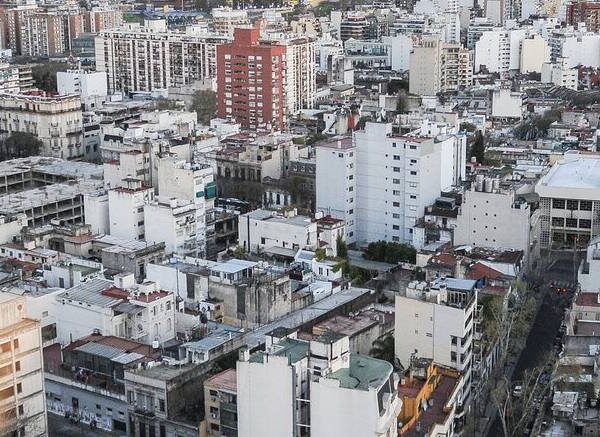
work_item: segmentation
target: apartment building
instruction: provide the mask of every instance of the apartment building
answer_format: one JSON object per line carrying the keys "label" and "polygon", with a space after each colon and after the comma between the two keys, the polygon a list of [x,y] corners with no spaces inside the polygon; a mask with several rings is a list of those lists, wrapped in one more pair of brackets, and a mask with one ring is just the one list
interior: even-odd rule
{"label": "apartment building", "polygon": [[286,97],[286,56],[287,50],[286,45],[260,42],[260,28],[239,28],[234,30],[234,42],[227,44],[222,44],[217,47],[217,76],[218,116],[222,118],[230,118],[241,124],[246,129],[267,131],[281,130],[285,127],[287,102]]}
{"label": "apartment building", "polygon": [[45,400],[42,355],[42,341],[39,322],[28,317],[24,297],[1,292],[0,297],[0,434],[21,437],[37,436],[41,437],[47,435],[47,424]]}
{"label": "apartment building", "polygon": [[343,220],[345,224],[345,240],[349,243],[354,243],[356,239],[356,228],[354,208],[354,198],[356,194],[356,147],[350,136],[316,144],[316,210],[335,218]]}
{"label": "apartment building", "polygon": [[[367,122],[365,130],[354,132],[354,139],[356,150],[356,188],[353,202],[348,205],[348,221],[354,216],[357,241],[369,242],[382,240],[387,241],[408,242],[412,241],[412,229],[418,218],[422,217],[426,206],[431,205],[443,190],[457,183],[464,175],[464,162],[465,146],[464,139],[453,134],[428,131],[425,126],[407,135],[393,135],[391,124],[381,124]],[[338,192],[348,188],[340,182],[329,188]]]}
{"label": "apartment building", "polygon": [[600,297],[600,237],[594,237],[589,243],[586,250],[586,256],[579,267],[578,274],[578,281],[580,285],[580,290],[584,292],[590,292],[597,293]]}
{"label": "apartment building", "polygon": [[148,345],[118,337],[93,334],[72,342],[63,348],[56,344],[44,349],[44,362],[46,393],[46,403],[48,411],[61,416],[68,414],[79,420],[80,424],[87,427],[93,422],[99,430],[125,434],[128,426],[127,405],[123,378],[126,369],[147,365],[160,358],[161,351]]}
{"label": "apartment building", "polygon": [[144,206],[144,219],[145,239],[150,243],[161,242],[165,242],[165,252],[169,255],[174,254],[195,256],[196,252],[196,208],[193,202],[186,200],[158,196],[155,201],[148,203]]}
{"label": "apartment building", "polygon": [[237,374],[235,369],[227,369],[207,379],[204,383],[204,398],[205,410],[206,430],[207,436],[226,437],[237,437],[237,424],[238,420],[237,415]]}
{"label": "apartment building", "polygon": [[229,7],[219,7],[211,9],[212,26],[215,32],[222,35],[233,36],[234,29],[240,27],[246,27],[251,24],[248,15],[248,11],[243,9],[233,9]]}
{"label": "apartment building", "polygon": [[267,253],[271,252],[281,254],[288,252],[292,258],[299,249],[306,249],[313,250],[317,248],[317,223],[309,217],[298,215],[296,209],[285,211],[282,215],[272,211],[259,209],[240,216],[238,224],[239,245],[249,252],[254,253],[262,251]]}
{"label": "apartment building", "polygon": [[117,9],[113,10],[111,9],[105,10],[94,6],[90,11],[83,11],[84,31],[90,33],[98,33],[105,30],[117,28],[123,25],[123,12]]}
{"label": "apartment building", "polygon": [[203,164],[192,164],[175,157],[166,157],[159,160],[158,167],[158,189],[159,195],[193,203],[195,218],[194,216],[195,230],[188,235],[194,235],[195,241],[192,252],[201,257],[206,255],[207,248],[214,243],[215,235],[214,203],[216,196],[216,185],[213,168]]}
{"label": "apartment building", "polygon": [[579,0],[568,4],[566,7],[566,21],[568,25],[577,26],[581,23],[584,23],[587,30],[596,33],[600,31],[600,4],[595,2],[590,2],[583,0]]}
{"label": "apartment building", "polygon": [[395,354],[403,367],[408,368],[414,359],[423,358],[432,359],[435,363],[455,369],[463,373],[465,380],[465,391],[464,398],[466,398],[471,384],[471,376],[477,300],[476,280],[469,280],[441,277],[429,282],[412,282],[395,296],[395,332],[402,332],[403,335],[395,336]]}
{"label": "apartment building", "polygon": [[367,356],[350,353],[348,337],[329,331],[310,341],[299,340],[295,334],[281,327],[267,334],[265,351],[251,354],[246,350],[242,350],[237,366],[237,384],[238,434],[249,437],[262,436],[304,435],[333,437],[351,435],[372,436],[397,436],[397,419],[401,406],[391,364]]}
{"label": "apartment building", "polygon": [[471,189],[466,191],[463,196],[463,202],[460,206],[454,231],[454,245],[469,245],[499,249],[514,249],[523,251],[526,257],[529,252],[530,246],[536,237],[533,233],[535,225],[531,210],[528,204],[517,196],[514,190],[502,190],[498,179],[486,179],[480,174]]}
{"label": "apartment building", "polygon": [[556,86],[563,87],[573,90],[577,90],[579,83],[578,77],[579,75],[579,71],[577,67],[571,67],[569,58],[558,57],[554,63],[547,62],[542,65],[541,74],[541,82],[545,84],[552,84]]}
{"label": "apartment building", "polygon": [[106,79],[106,74],[102,72],[91,72],[80,69],[78,70],[68,70],[64,72],[56,72],[57,84],[57,90],[60,95],[79,95],[83,104],[88,104],[93,103],[98,99],[105,99],[108,94]]}
{"label": "apartment building", "polygon": [[70,159],[83,158],[87,155],[82,143],[83,135],[83,127],[81,105],[81,100],[79,96],[72,95],[60,96],[48,96],[36,94],[0,94],[0,129],[7,135],[17,132],[24,132],[32,134],[42,141],[43,145],[41,155]]}
{"label": "apartment building", "polygon": [[44,10],[40,8],[28,6],[19,6],[11,9],[4,9],[0,15],[0,19],[5,23],[4,30],[4,37],[6,44],[15,54],[32,57],[57,55],[66,53],[71,48],[71,40],[79,36],[83,31],[83,23],[81,15],[74,11],[62,10]]}
{"label": "apartment building", "polygon": [[315,39],[310,37],[303,36],[278,39],[279,43],[284,44],[286,48],[285,81],[285,92],[286,106],[288,114],[295,114],[301,109],[309,109],[314,107],[316,98],[316,88]]}
{"label": "apartment building", "polygon": [[535,187],[535,191],[540,197],[540,246],[545,249],[562,248],[572,249],[575,247],[582,248],[586,246],[590,240],[600,234],[600,221],[598,217],[600,210],[600,187],[596,175],[600,168],[600,159],[594,155],[581,155],[566,153],[562,161],[557,162],[538,182]]}
{"label": "apartment building", "polygon": [[[475,72],[479,72],[483,68],[492,73],[502,73],[514,70],[519,70],[521,59],[526,59],[522,53],[523,43],[530,35],[534,34],[532,29],[524,28],[518,28],[514,29],[496,29],[483,32],[480,38],[475,44],[475,58],[474,62]],[[545,51],[535,52],[531,50],[527,51],[527,43],[525,43],[526,53],[533,57],[532,61],[535,60],[535,64],[538,64],[538,57],[546,55]],[[543,45],[541,41],[539,45]]]}
{"label": "apartment building", "polygon": [[184,31],[168,31],[164,20],[145,21],[144,26],[129,24],[122,27],[103,31],[96,37],[96,70],[107,74],[109,92],[121,91],[125,92],[150,91],[190,85],[195,81],[216,77],[216,46],[228,41],[228,37],[203,33],[193,28],[189,28]]}
{"label": "apartment building", "polygon": [[438,35],[424,38],[420,45],[414,46],[410,56],[409,89],[411,93],[422,95],[434,95],[439,92],[456,91],[472,84],[472,68],[469,51],[459,44],[445,43]]}
{"label": "apartment building", "polygon": [[77,285],[58,295],[55,304],[61,308],[61,316],[58,325],[58,341],[63,345],[96,332],[126,338],[146,344],[152,344],[156,341],[162,344],[175,338],[175,301],[173,293],[161,290],[159,285],[151,280],[137,285],[133,274],[118,274],[113,281],[98,277]]}
{"label": "apartment building", "polygon": [[145,240],[144,223],[144,206],[154,198],[154,188],[144,186],[139,179],[131,178],[124,179],[124,186],[114,188],[108,191],[108,203],[110,234],[115,237],[125,239],[134,239]]}

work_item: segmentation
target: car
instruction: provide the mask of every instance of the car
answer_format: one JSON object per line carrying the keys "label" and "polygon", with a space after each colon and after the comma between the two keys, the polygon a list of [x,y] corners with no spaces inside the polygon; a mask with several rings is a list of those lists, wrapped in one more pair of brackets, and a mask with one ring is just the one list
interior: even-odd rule
{"label": "car", "polygon": [[521,397],[523,393],[523,389],[522,385],[516,385],[513,389],[512,393],[513,397],[518,398],[520,398]]}

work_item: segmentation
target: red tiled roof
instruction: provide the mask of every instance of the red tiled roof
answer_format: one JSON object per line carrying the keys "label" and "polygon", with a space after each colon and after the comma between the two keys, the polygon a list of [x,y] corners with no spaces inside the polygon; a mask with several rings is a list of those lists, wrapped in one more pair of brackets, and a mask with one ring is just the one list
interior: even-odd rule
{"label": "red tiled roof", "polygon": [[476,280],[485,278],[490,279],[497,279],[504,275],[503,273],[488,266],[479,262],[477,262],[471,266],[469,270],[466,275],[468,279]]}
{"label": "red tiled roof", "polygon": [[118,299],[127,299],[129,295],[130,294],[126,291],[120,288],[116,287],[111,287],[101,291],[102,295],[115,298]]}
{"label": "red tiled roof", "polygon": [[152,302],[165,297],[169,295],[171,293],[161,290],[145,295],[147,294],[141,294],[137,297],[133,297],[131,300],[139,301],[147,303]]}
{"label": "red tiled roof", "polygon": [[456,264],[456,258],[454,255],[447,253],[441,253],[432,256],[429,261],[429,264],[445,265],[450,267],[454,267]]}

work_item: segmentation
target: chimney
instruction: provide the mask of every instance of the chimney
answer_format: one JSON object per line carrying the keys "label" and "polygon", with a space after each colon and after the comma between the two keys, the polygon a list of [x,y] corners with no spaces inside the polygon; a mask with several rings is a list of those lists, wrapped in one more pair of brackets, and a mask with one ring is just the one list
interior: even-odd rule
{"label": "chimney", "polygon": [[239,349],[239,361],[245,361],[243,362],[249,361],[250,356],[250,352],[248,347],[246,346],[244,346]]}

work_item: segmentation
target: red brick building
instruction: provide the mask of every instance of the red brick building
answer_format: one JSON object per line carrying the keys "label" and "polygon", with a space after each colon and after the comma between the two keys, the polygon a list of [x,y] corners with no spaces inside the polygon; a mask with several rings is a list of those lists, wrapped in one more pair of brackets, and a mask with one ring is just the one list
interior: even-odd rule
{"label": "red brick building", "polygon": [[262,131],[283,130],[285,123],[285,110],[286,106],[285,95],[285,60],[286,46],[260,42],[260,28],[239,28],[234,30],[234,42],[217,46],[217,56],[218,116],[224,118],[231,118],[240,123],[244,128]]}
{"label": "red brick building", "polygon": [[600,3],[595,3],[584,1],[577,1],[568,5],[567,6],[567,12],[566,16],[568,24],[576,26],[580,23],[585,23],[588,31],[597,32],[600,30]]}

